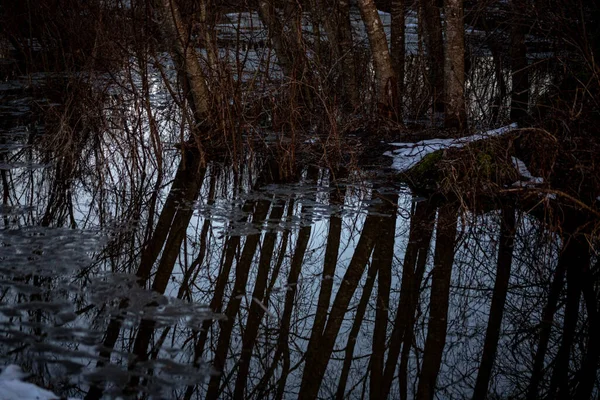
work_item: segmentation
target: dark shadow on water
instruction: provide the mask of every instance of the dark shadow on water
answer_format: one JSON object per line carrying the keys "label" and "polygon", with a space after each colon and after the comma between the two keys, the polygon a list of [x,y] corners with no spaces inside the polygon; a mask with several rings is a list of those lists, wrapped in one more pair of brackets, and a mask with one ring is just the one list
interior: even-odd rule
{"label": "dark shadow on water", "polygon": [[503,199],[498,208],[476,213],[465,204],[414,196],[406,187],[333,174],[326,169],[307,167],[284,179],[274,158],[253,157],[237,168],[223,162],[204,163],[195,151],[172,152],[163,177],[152,175],[149,168],[128,168],[146,157],[143,152],[119,159],[95,170],[82,159],[61,159],[47,168],[27,168],[42,163],[47,155],[25,150],[28,140],[1,130],[4,202],[0,211],[0,363],[21,365],[32,377],[32,381],[62,395],[84,398],[304,398],[522,398],[589,398],[597,390],[599,316],[597,238],[590,221],[572,209],[555,204],[534,208]]}

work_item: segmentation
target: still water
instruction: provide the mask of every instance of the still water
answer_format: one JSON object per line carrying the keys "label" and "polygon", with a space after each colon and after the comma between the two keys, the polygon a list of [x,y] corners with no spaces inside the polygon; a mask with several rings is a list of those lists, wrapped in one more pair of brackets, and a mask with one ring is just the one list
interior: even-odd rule
{"label": "still water", "polygon": [[[32,117],[32,99],[22,92],[3,88],[0,163],[3,199],[0,209],[0,365],[16,364],[32,375],[30,381],[69,398],[167,398],[180,399],[253,398],[470,398],[487,389],[491,398],[519,398],[580,390],[585,384],[595,388],[596,373],[586,367],[597,360],[597,348],[589,340],[598,329],[596,287],[589,268],[596,262],[589,239],[570,223],[559,229],[540,216],[511,204],[477,213],[462,205],[415,195],[399,181],[362,171],[333,172],[313,166],[299,166],[294,179],[281,180],[274,157],[250,155],[240,164],[213,161],[202,167],[193,151],[181,151],[164,139],[162,148],[142,126],[140,135],[122,133],[137,126],[132,119],[120,126],[113,108],[107,108],[107,120],[87,122],[105,124],[102,136],[74,129],[48,138],[41,122]],[[169,132],[170,120],[164,117],[162,129]]]}

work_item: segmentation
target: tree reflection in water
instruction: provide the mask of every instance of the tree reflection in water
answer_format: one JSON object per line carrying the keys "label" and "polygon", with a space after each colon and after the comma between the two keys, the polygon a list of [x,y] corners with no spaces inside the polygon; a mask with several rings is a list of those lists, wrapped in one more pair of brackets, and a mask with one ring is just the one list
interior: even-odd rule
{"label": "tree reflection in water", "polygon": [[[17,142],[8,152],[13,165],[3,180],[7,202],[3,205],[0,256],[2,363],[18,363],[35,376],[36,382],[64,395],[83,397],[252,398],[420,398],[553,397],[587,398],[598,389],[596,369],[600,346],[594,339],[600,330],[597,287],[596,237],[589,219],[576,210],[549,204],[526,208],[507,198],[483,213],[444,199],[415,197],[408,188],[332,175],[328,170],[310,167],[284,180],[274,159],[250,158],[239,168],[214,161],[203,166],[200,155],[191,150],[172,152],[158,163],[158,153],[143,142],[125,146],[120,137],[108,135],[101,144],[81,137],[81,157],[67,158],[56,150],[43,150]],[[53,160],[47,168],[34,168],[43,158]]]}

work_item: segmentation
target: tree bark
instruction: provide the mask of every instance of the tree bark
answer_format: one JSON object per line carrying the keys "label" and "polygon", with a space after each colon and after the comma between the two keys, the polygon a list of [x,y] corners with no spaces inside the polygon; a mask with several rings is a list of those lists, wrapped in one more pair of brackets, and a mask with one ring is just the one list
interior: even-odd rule
{"label": "tree bark", "polygon": [[332,60],[342,79],[342,92],[345,96],[352,111],[360,106],[359,99],[359,90],[356,77],[356,70],[355,65],[351,23],[350,18],[350,8],[348,0],[317,0],[321,10],[325,12],[324,18],[325,22],[324,25],[330,46],[331,46],[334,59]]}
{"label": "tree bark", "polygon": [[318,394],[339,330],[351,299],[355,292],[373,250],[378,230],[379,218],[368,215],[365,221],[362,232],[350,264],[347,269],[337,294],[333,303],[327,324],[317,346],[308,348],[306,352],[306,358],[299,394],[299,399],[315,399]]}
{"label": "tree bark", "polygon": [[[266,233],[260,252],[260,259],[258,265],[258,269],[255,286],[252,295],[252,302],[246,325],[246,329],[242,337],[242,353],[239,359],[237,377],[234,392],[234,398],[245,398],[245,391],[252,354],[257,338],[260,324],[265,313],[263,305],[268,308],[269,299],[266,295],[265,291],[267,286],[268,277],[277,237],[277,231],[273,230]],[[274,202],[270,216],[270,220],[278,223],[283,215],[284,208],[284,204]]]}
{"label": "tree bark", "polygon": [[174,0],[156,0],[155,4],[161,20],[162,33],[164,37],[165,44],[175,53],[175,62],[177,69],[181,71],[187,80],[187,85],[189,89],[188,99],[191,103],[195,118],[197,124],[201,124],[209,117],[211,109],[210,104],[210,94],[205,74],[200,64],[199,57],[195,49],[189,40],[188,29],[185,28],[178,6]]}
{"label": "tree bark", "polygon": [[370,300],[373,287],[379,270],[376,263],[371,263],[367,272],[367,279],[363,288],[363,292],[359,301],[354,317],[354,321],[347,340],[344,355],[344,362],[341,371],[336,394],[336,399],[340,400],[344,399],[346,385],[352,363],[357,338],[358,338],[367,307]]}
{"label": "tree bark", "polygon": [[448,128],[455,128],[461,130],[466,129],[466,111],[464,91],[465,62],[464,57],[465,53],[463,11],[463,0],[444,0],[444,6],[446,19],[445,26],[446,39],[445,44],[444,74],[445,92],[445,126]]}
{"label": "tree bark", "polygon": [[[396,310],[396,315],[391,337],[381,390],[381,398],[388,398],[401,349],[407,353],[412,344],[412,336],[414,320],[414,316],[418,301],[420,287],[424,272],[433,229],[435,222],[435,210],[429,202],[423,201],[415,203],[411,218],[408,244],[404,255],[401,286],[399,303]],[[401,363],[399,374],[400,380],[400,398],[406,398],[406,382],[405,375],[406,366]],[[401,345],[405,342],[404,349]],[[406,337],[408,332],[410,339]]]}
{"label": "tree bark", "polygon": [[358,0],[358,3],[363,21],[366,27],[367,33],[372,55],[376,84],[376,98],[380,107],[393,113],[398,109],[397,106],[398,93],[396,92],[397,82],[382,22],[381,21],[374,0]]}
{"label": "tree bark", "polygon": [[[255,233],[247,236],[241,256],[236,268],[236,275],[233,290],[228,304],[225,311],[226,319],[219,321],[220,329],[217,347],[213,361],[213,367],[218,373],[212,376],[209,382],[206,399],[217,399],[220,393],[220,383],[228,352],[231,336],[235,323],[235,318],[239,310],[242,299],[245,293],[250,270],[253,258],[260,239],[260,233]],[[270,205],[270,201],[259,200],[252,219],[253,223],[258,225],[263,223],[266,217]]]}
{"label": "tree bark", "polygon": [[396,88],[397,97],[396,112],[400,120],[402,119],[403,111],[403,103],[402,98],[404,91],[405,65],[405,56],[406,52],[405,45],[405,0],[391,0],[391,56],[397,83]]}
{"label": "tree bark", "polygon": [[562,399],[571,398],[569,386],[569,364],[571,353],[571,349],[574,343],[575,336],[579,315],[580,301],[582,289],[582,271],[589,268],[590,260],[590,250],[587,238],[578,235],[570,239],[575,249],[572,257],[569,261],[569,266],[567,269],[567,294],[561,343],[558,352],[554,361],[554,366],[550,384],[550,389],[548,395],[548,399]]}
{"label": "tree bark", "polygon": [[540,328],[538,347],[535,355],[533,368],[527,392],[527,400],[534,400],[538,398],[538,392],[539,386],[544,374],[544,362],[549,343],[552,325],[558,306],[559,297],[564,285],[564,279],[567,268],[570,264],[571,260],[576,257],[576,247],[570,238],[565,238],[565,242],[562,250],[559,256],[558,263],[554,274],[554,278],[551,284],[547,302],[544,308]]}
{"label": "tree bark", "polygon": [[380,230],[380,240],[376,245],[374,249],[372,263],[377,267],[378,275],[378,293],[376,303],[376,307],[375,324],[373,332],[372,354],[371,359],[370,392],[370,398],[375,400],[382,398],[381,392],[384,375],[384,355],[386,348],[386,342],[388,318],[389,300],[391,285],[391,274],[394,255],[394,248],[396,228],[398,195],[390,195],[384,200],[385,212],[391,216],[382,219]]}
{"label": "tree bark", "polygon": [[515,227],[515,210],[513,206],[507,205],[503,205],[502,210],[500,233],[500,240],[498,254],[496,277],[493,293],[484,346],[473,395],[473,400],[486,400],[488,388],[496,353],[502,322],[504,308],[508,290],[513,254]]}
{"label": "tree bark", "polygon": [[425,29],[425,33],[424,37],[428,55],[429,73],[428,80],[431,93],[433,113],[440,113],[444,111],[444,48],[442,24],[440,13],[440,9],[437,5],[437,0],[424,0],[421,2],[423,17],[423,21]]}
{"label": "tree bark", "polygon": [[524,18],[524,14],[526,10],[526,5],[524,0],[512,0],[512,6],[514,14],[511,29],[511,39],[512,79],[511,108],[510,115],[511,121],[522,122],[528,116],[529,90],[529,83],[528,64],[526,54],[525,32],[527,24]]}
{"label": "tree bark", "polygon": [[435,393],[436,383],[441,363],[446,340],[447,318],[449,303],[449,293],[456,238],[458,206],[453,204],[441,206],[438,216],[437,230],[431,291],[429,319],[427,335],[425,345],[421,375],[419,380],[416,400],[432,400]]}

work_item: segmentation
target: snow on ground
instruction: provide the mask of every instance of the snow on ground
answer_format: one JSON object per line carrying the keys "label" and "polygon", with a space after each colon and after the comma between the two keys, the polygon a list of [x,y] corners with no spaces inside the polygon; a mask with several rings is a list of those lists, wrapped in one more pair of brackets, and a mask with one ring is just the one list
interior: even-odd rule
{"label": "snow on ground", "polygon": [[513,156],[512,159],[513,164],[523,179],[516,182],[511,186],[518,187],[531,187],[543,184],[544,180],[540,177],[536,177],[532,176],[532,175],[523,161]]}
{"label": "snow on ground", "polygon": [[23,381],[27,376],[18,365],[6,365],[0,373],[0,400],[57,400],[61,398],[50,391],[41,388],[33,384]]}
{"label": "snow on ground", "polygon": [[389,143],[393,146],[398,148],[383,154],[393,158],[392,168],[399,171],[405,171],[415,165],[427,155],[441,149],[452,148],[459,148],[469,143],[492,137],[501,135],[509,132],[517,128],[517,123],[465,137],[454,139],[435,139],[425,140],[415,143]]}

